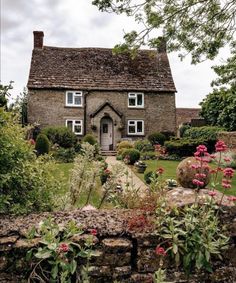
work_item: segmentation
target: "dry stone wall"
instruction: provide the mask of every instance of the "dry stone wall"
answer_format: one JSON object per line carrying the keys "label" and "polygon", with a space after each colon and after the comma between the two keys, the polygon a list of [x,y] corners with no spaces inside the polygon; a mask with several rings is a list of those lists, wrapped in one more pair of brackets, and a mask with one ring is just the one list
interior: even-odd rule
{"label": "dry stone wall", "polygon": [[[91,283],[110,282],[151,283],[153,274],[159,267],[160,259],[155,253],[155,249],[158,244],[158,239],[153,230],[153,224],[154,216],[149,213],[141,211],[118,210],[84,211],[77,210],[69,212],[45,213],[37,215],[33,214],[23,217],[0,217],[0,282],[10,283],[17,282],[27,282],[27,277],[29,273],[29,265],[25,259],[26,252],[33,247],[38,247],[40,239],[36,238],[32,240],[26,240],[27,231],[32,227],[37,226],[40,221],[52,216],[57,223],[65,223],[72,219],[84,228],[85,234],[74,238],[74,242],[79,242],[88,234],[90,229],[97,229],[98,233],[94,238],[95,247],[94,248],[97,252],[98,256],[91,261],[90,268]],[[163,267],[167,268],[168,278],[168,282],[184,282],[201,283],[208,282],[229,283],[236,282],[236,251],[235,247],[236,239],[236,207],[230,207],[222,217],[222,221],[228,225],[228,229],[231,240],[230,248],[224,256],[223,261],[217,261],[214,266],[214,274],[208,274],[204,273],[195,275],[194,274],[188,282],[183,273],[179,271],[172,265],[168,259],[165,260]],[[142,226],[138,221],[140,216],[145,218],[149,224]]]}
{"label": "dry stone wall", "polygon": [[236,131],[234,132],[220,132],[218,135],[218,139],[221,140],[222,140],[227,144],[228,148],[232,149],[232,150],[236,151]]}

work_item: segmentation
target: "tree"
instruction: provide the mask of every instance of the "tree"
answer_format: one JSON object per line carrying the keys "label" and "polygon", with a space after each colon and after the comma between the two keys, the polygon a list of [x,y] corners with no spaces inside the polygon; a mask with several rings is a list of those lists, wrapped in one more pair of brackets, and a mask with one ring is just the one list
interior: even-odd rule
{"label": "tree", "polygon": [[200,114],[205,119],[208,124],[215,126],[221,126],[231,131],[236,131],[236,114],[235,116],[236,110],[236,87],[235,85],[230,88],[226,88],[214,89],[212,93],[208,94],[207,96],[200,104],[202,108]]}
{"label": "tree", "polygon": [[230,0],[169,0],[94,0],[93,4],[97,6],[101,11],[113,12],[119,14],[125,14],[135,19],[142,27],[140,31],[132,31],[124,35],[125,42],[115,47],[115,51],[130,51],[133,53],[142,46],[146,45],[153,48],[159,47],[161,43],[159,36],[163,35],[168,44],[167,45],[169,51],[181,51],[180,57],[182,58],[188,54],[192,55],[192,62],[194,64],[206,59],[214,59],[217,55],[220,49],[229,43],[232,53],[232,57],[226,62],[225,66],[220,66],[214,67],[216,73],[222,77],[214,83],[216,84],[231,83],[232,75],[236,73],[235,55],[236,53],[236,43],[234,35],[236,30],[235,24],[236,10],[236,0]]}
{"label": "tree", "polygon": [[8,97],[10,97],[9,89],[10,91],[13,87],[12,85],[13,81],[10,81],[9,85],[4,85],[0,84],[0,107],[4,107],[7,108]]}

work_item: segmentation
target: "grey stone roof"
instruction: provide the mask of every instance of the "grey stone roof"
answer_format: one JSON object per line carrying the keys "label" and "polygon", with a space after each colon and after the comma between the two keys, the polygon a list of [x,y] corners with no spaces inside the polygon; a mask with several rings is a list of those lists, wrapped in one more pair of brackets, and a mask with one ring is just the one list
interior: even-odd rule
{"label": "grey stone roof", "polygon": [[152,50],[140,50],[134,60],[127,54],[113,55],[112,49],[102,48],[61,48],[44,46],[42,49],[38,48],[33,49],[30,72],[28,83],[28,88],[59,88],[79,90],[100,90],[159,91],[174,92],[176,91],[171,72],[167,55],[165,52],[158,53]]}

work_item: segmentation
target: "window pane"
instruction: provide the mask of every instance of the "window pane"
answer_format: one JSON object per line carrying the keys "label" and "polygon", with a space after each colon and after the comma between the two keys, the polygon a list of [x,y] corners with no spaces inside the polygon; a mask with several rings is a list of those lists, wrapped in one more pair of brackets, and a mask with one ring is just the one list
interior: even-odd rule
{"label": "window pane", "polygon": [[137,131],[138,133],[142,133],[143,131],[143,122],[142,121],[138,121],[137,124]]}
{"label": "window pane", "polygon": [[129,125],[135,125],[135,121],[129,121]]}
{"label": "window pane", "polygon": [[67,121],[67,126],[72,132],[72,128],[73,122],[71,121]]}
{"label": "window pane", "polygon": [[127,132],[131,133],[135,133],[135,126],[129,126],[129,131]]}
{"label": "window pane", "polygon": [[82,100],[81,96],[75,96],[74,99],[74,104],[77,105],[81,105],[82,104]]}
{"label": "window pane", "polygon": [[108,124],[103,124],[103,133],[108,133]]}
{"label": "window pane", "polygon": [[75,124],[74,128],[74,132],[77,133],[82,133],[82,130],[81,125]]}
{"label": "window pane", "polygon": [[134,98],[129,98],[129,106],[135,106],[136,102],[136,99]]}
{"label": "window pane", "polygon": [[138,106],[143,105],[143,95],[142,94],[138,94],[137,97],[137,105],[140,105]]}
{"label": "window pane", "polygon": [[73,104],[73,93],[69,92],[67,94],[67,104]]}

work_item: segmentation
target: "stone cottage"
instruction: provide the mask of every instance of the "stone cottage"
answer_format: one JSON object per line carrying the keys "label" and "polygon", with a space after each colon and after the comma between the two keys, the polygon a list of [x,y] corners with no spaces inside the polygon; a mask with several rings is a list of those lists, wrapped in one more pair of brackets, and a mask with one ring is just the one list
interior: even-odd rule
{"label": "stone cottage", "polygon": [[176,132],[176,124],[175,89],[164,42],[158,51],[150,50],[139,50],[134,60],[127,54],[114,55],[111,48],[65,48],[44,46],[43,39],[45,34],[41,31],[34,31],[34,41],[28,85],[29,94],[28,111],[28,117],[29,123],[39,123],[40,127],[66,125],[80,138],[89,133],[93,133],[97,138],[103,150],[114,150],[117,142],[123,139],[132,139],[143,138],[154,132]]}

